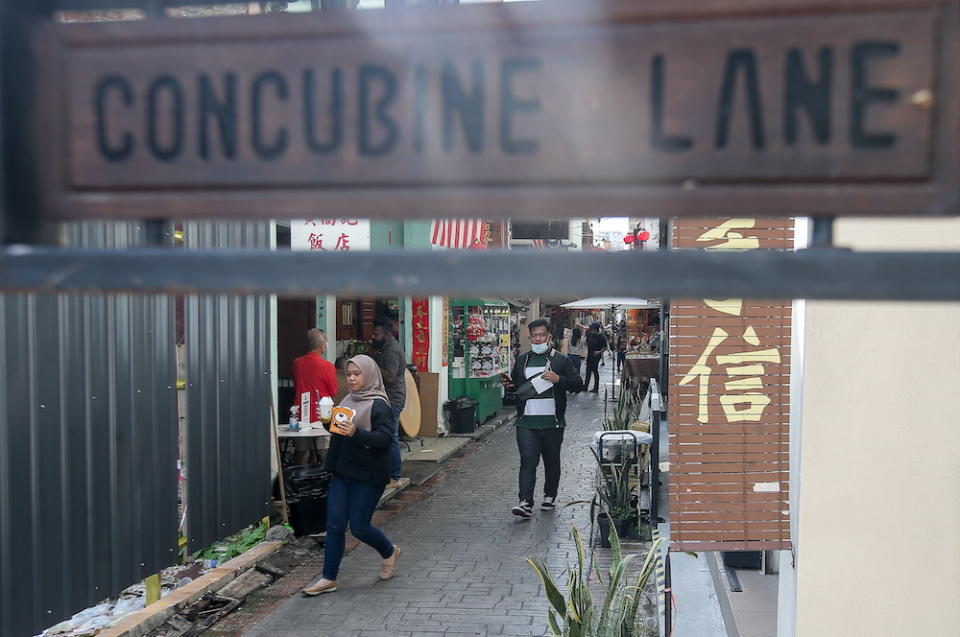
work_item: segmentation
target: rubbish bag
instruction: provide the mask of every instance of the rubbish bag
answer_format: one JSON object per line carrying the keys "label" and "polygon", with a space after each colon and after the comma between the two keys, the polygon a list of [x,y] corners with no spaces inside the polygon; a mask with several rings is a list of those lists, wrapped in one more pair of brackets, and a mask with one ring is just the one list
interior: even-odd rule
{"label": "rubbish bag", "polygon": [[288,467],[285,471],[285,485],[287,497],[321,497],[325,498],[329,489],[331,474],[324,470],[323,465],[296,465]]}
{"label": "rubbish bag", "polygon": [[325,528],[327,499],[331,476],[321,465],[296,465],[287,468],[285,472],[285,483],[290,524],[296,534],[300,536],[321,533]]}
{"label": "rubbish bag", "polygon": [[476,421],[475,410],[476,406],[479,404],[476,400],[466,396],[460,396],[444,403],[444,408],[449,428],[451,433],[474,433]]}

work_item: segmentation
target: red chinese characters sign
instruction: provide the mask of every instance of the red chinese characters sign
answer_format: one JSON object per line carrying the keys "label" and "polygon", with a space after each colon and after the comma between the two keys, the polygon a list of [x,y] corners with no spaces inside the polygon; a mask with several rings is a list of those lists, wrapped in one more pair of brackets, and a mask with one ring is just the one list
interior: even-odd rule
{"label": "red chinese characters sign", "polygon": [[413,328],[412,335],[413,344],[412,361],[421,372],[429,371],[430,329],[429,298],[412,298],[412,324]]}
{"label": "red chinese characters sign", "polygon": [[353,219],[325,219],[299,219],[291,221],[291,249],[296,250],[325,251],[335,251],[370,250],[370,224],[369,220]]}
{"label": "red chinese characters sign", "polygon": [[[672,549],[680,550],[752,550],[789,548],[789,426],[791,302],[732,299],[672,300],[671,304],[670,337],[670,497]],[[736,218],[674,221],[672,236],[673,248],[730,251],[792,248],[794,228],[792,219]]]}

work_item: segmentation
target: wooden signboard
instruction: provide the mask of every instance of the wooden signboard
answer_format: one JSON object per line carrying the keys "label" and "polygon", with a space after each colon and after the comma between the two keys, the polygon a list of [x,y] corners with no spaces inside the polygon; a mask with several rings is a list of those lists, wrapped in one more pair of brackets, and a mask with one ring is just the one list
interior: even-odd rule
{"label": "wooden signboard", "polygon": [[[790,548],[789,481],[789,435],[792,302],[736,299],[675,299],[671,300],[669,355],[671,375],[669,379],[671,549],[692,551],[711,550],[772,550]],[[699,249],[712,251],[791,250],[794,246],[794,219],[732,218],[728,219],[683,219],[672,222],[671,245],[674,249]]]}
{"label": "wooden signboard", "polygon": [[601,214],[652,216],[782,214],[953,214],[958,202],[957,0],[792,0],[666,1],[598,0],[266,16],[87,24],[51,24],[41,35],[41,81],[37,98],[45,215],[58,218],[195,216],[270,217],[530,217]]}

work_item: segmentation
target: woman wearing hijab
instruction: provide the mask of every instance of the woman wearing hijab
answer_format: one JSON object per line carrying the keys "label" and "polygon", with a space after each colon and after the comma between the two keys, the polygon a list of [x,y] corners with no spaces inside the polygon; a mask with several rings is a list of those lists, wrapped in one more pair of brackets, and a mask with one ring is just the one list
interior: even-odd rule
{"label": "woman wearing hijab", "polygon": [[353,536],[377,550],[383,559],[379,576],[383,581],[393,577],[400,550],[378,529],[371,524],[373,513],[389,479],[389,456],[392,439],[393,415],[378,366],[373,359],[364,354],[350,358],[346,366],[346,379],[351,392],[341,401],[341,406],[352,408],[357,413],[351,422],[338,424],[344,435],[334,434],[331,438],[324,468],[332,474],[327,501],[325,556],[321,578],[301,590],[307,596],[337,591],[337,579],[345,545],[345,533],[348,523]]}

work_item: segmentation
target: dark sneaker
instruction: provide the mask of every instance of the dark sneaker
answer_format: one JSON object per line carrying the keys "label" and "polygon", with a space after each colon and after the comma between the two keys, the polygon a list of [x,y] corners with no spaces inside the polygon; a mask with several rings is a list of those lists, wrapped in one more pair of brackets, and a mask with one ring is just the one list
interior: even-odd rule
{"label": "dark sneaker", "polygon": [[547,497],[545,496],[541,504],[541,510],[546,511],[551,511],[555,510],[556,506],[556,497]]}
{"label": "dark sneaker", "polygon": [[512,508],[512,512],[516,517],[524,519],[528,519],[532,518],[532,508],[531,504],[525,501],[521,500],[518,505],[517,505]]}

